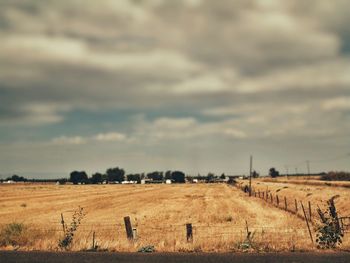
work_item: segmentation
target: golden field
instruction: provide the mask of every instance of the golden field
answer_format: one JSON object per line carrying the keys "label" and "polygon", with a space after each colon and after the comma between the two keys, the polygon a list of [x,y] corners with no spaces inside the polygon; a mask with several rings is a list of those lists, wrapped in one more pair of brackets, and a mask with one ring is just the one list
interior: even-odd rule
{"label": "golden field", "polygon": [[[84,208],[85,215],[73,239],[71,250],[83,250],[91,248],[92,240],[92,233],[96,232],[96,241],[99,249],[111,251],[135,251],[144,246],[153,245],[157,251],[204,251],[209,252],[246,251],[276,251],[309,250],[315,249],[309,238],[305,222],[299,218],[256,198],[250,198],[239,189],[225,184],[146,185],[53,185],[20,184],[16,185],[0,185],[0,223],[1,227],[14,222],[23,223],[25,230],[18,242],[18,248],[24,250],[58,250],[58,241],[63,235],[61,223],[61,212],[67,224],[70,224],[72,214],[79,206]],[[124,216],[130,216],[133,225],[137,230],[137,240],[133,242],[127,241],[123,220]],[[186,223],[193,223],[193,242],[186,242]],[[294,188],[298,196],[305,198],[307,193],[293,185],[278,192],[286,193]],[[327,194],[308,186],[313,192],[307,198],[319,198],[326,199]],[[276,191],[274,183],[258,181],[253,184]],[[348,204],[349,189],[331,188],[337,191]],[[253,236],[247,241],[246,221]],[[350,248],[349,242],[346,238],[343,247]],[[345,203],[340,210],[345,213],[347,209]],[[14,247],[3,245],[2,249],[11,249]]]}
{"label": "golden field", "polygon": [[[314,218],[318,218],[317,207],[318,205],[323,211],[327,206],[327,202],[330,198],[335,197],[335,203],[339,216],[350,216],[350,188],[346,187],[349,182],[331,182],[335,185],[326,185],[324,181],[308,180],[294,180],[256,179],[258,180],[253,180],[252,187],[256,191],[263,191],[273,195],[274,202],[276,202],[276,195],[278,195],[280,200],[280,207],[284,208],[284,197],[286,197],[289,209],[293,211],[295,208],[295,200],[297,200],[299,214],[302,215],[302,211],[300,207],[300,202],[301,200],[307,209],[310,201],[312,214]],[[338,183],[343,186],[334,186]],[[243,184],[249,184],[246,180]]]}

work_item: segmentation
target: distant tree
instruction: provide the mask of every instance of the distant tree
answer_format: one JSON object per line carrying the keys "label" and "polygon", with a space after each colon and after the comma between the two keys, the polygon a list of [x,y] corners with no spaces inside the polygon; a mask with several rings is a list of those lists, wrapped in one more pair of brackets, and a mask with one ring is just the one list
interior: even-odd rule
{"label": "distant tree", "polygon": [[141,183],[141,175],[139,174],[129,174],[126,176],[128,181],[136,181],[137,183]]}
{"label": "distant tree", "polygon": [[220,179],[224,180],[225,178],[226,180],[226,177],[224,173],[220,176]]}
{"label": "distant tree", "polygon": [[147,174],[147,178],[154,180],[160,181],[163,180],[163,172],[154,171],[154,172],[149,173]]}
{"label": "distant tree", "polygon": [[85,171],[74,171],[70,173],[70,180],[73,184],[84,183],[88,183],[88,177]]}
{"label": "distant tree", "polygon": [[279,175],[279,171],[278,171],[274,168],[273,167],[269,169],[269,175],[273,178],[280,176]]}
{"label": "distant tree", "polygon": [[16,175],[12,175],[12,176],[7,178],[6,180],[11,180],[15,182],[25,182],[29,180],[21,176]]}
{"label": "distant tree", "polygon": [[102,176],[104,176],[100,173],[97,173],[93,174],[90,180],[92,184],[96,184],[104,182],[103,181]]}
{"label": "distant tree", "polygon": [[175,171],[171,173],[172,179],[175,183],[185,183],[185,174],[183,172],[179,171]]}
{"label": "distant tree", "polygon": [[124,170],[119,168],[120,167],[115,167],[117,168],[111,168],[107,169],[106,173],[107,175],[108,181],[118,181],[119,183],[125,180],[125,172]]}
{"label": "distant tree", "polygon": [[209,182],[213,182],[216,176],[212,173],[208,173],[207,178],[206,176],[206,181]]}
{"label": "distant tree", "polygon": [[254,170],[252,173],[252,177],[254,178],[258,178],[259,177],[259,173],[258,173]]}
{"label": "distant tree", "polygon": [[66,178],[62,178],[58,180],[59,184],[61,185],[66,184],[68,180]]}

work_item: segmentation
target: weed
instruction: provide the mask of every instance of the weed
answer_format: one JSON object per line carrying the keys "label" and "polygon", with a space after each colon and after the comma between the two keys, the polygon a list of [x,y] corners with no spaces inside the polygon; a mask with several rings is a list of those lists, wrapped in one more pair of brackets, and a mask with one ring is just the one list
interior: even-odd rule
{"label": "weed", "polygon": [[335,206],[334,202],[334,198],[331,198],[328,202],[328,210],[322,212],[319,207],[317,211],[319,215],[321,220],[321,224],[316,228],[317,233],[317,237],[316,241],[318,245],[317,247],[323,249],[335,248],[342,243],[343,234],[340,227],[338,217]]}
{"label": "weed", "polygon": [[13,222],[15,223],[8,224],[4,226],[0,233],[0,245],[5,246],[9,245],[16,246],[20,245],[24,243],[25,243],[25,238],[23,234],[25,232],[26,228],[23,223],[19,223]]}
{"label": "weed", "polygon": [[59,248],[67,250],[69,249],[71,245],[73,240],[74,234],[77,230],[78,226],[80,225],[81,221],[85,215],[82,207],[79,207],[78,210],[75,211],[72,217],[72,221],[69,227],[62,222],[62,223],[64,230],[64,236],[63,238],[59,240],[59,245],[58,243]]}

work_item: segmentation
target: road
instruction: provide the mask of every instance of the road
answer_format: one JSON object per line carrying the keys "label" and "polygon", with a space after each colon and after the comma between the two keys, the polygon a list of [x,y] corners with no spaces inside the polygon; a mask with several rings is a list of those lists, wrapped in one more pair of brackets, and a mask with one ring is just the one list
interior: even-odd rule
{"label": "road", "polygon": [[150,262],[159,263],[163,262],[168,263],[212,263],[217,262],[224,263],[228,262],[243,263],[249,262],[260,263],[281,263],[285,262],[296,263],[308,262],[317,263],[326,263],[333,262],[346,263],[350,262],[350,253],[278,253],[256,254],[240,254],[226,253],[222,254],[208,253],[155,253],[151,254],[137,253],[123,253],[69,252],[60,253],[52,252],[29,252],[7,251],[0,251],[0,262],[3,263],[74,263],[104,263],[108,262],[129,263]]}

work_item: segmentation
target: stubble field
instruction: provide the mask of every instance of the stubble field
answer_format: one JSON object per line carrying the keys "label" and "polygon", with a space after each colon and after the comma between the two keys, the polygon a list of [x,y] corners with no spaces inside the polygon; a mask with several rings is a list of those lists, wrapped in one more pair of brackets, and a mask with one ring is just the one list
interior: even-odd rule
{"label": "stubble field", "polygon": [[[61,220],[61,212],[64,217],[65,223],[69,225],[73,213],[79,206],[84,208],[85,215],[73,238],[71,250],[83,250],[90,249],[92,245],[92,236],[94,231],[98,249],[112,251],[136,251],[143,247],[153,245],[157,251],[193,251],[216,252],[239,251],[277,251],[314,250],[309,237],[305,222],[301,219],[256,198],[248,198],[246,194],[234,187],[223,184],[149,185],[36,185],[0,185],[0,224],[2,228],[11,223],[21,223],[25,227],[15,246],[21,250],[58,250],[58,241],[63,235]],[[137,239],[133,242],[127,241],[123,218],[126,216],[130,216],[133,227],[137,229]],[[193,242],[186,242],[186,223],[191,223],[193,227]],[[2,244],[2,249],[13,249],[14,245]],[[247,240],[247,227],[251,234]],[[345,247],[349,245],[345,241]]]}

